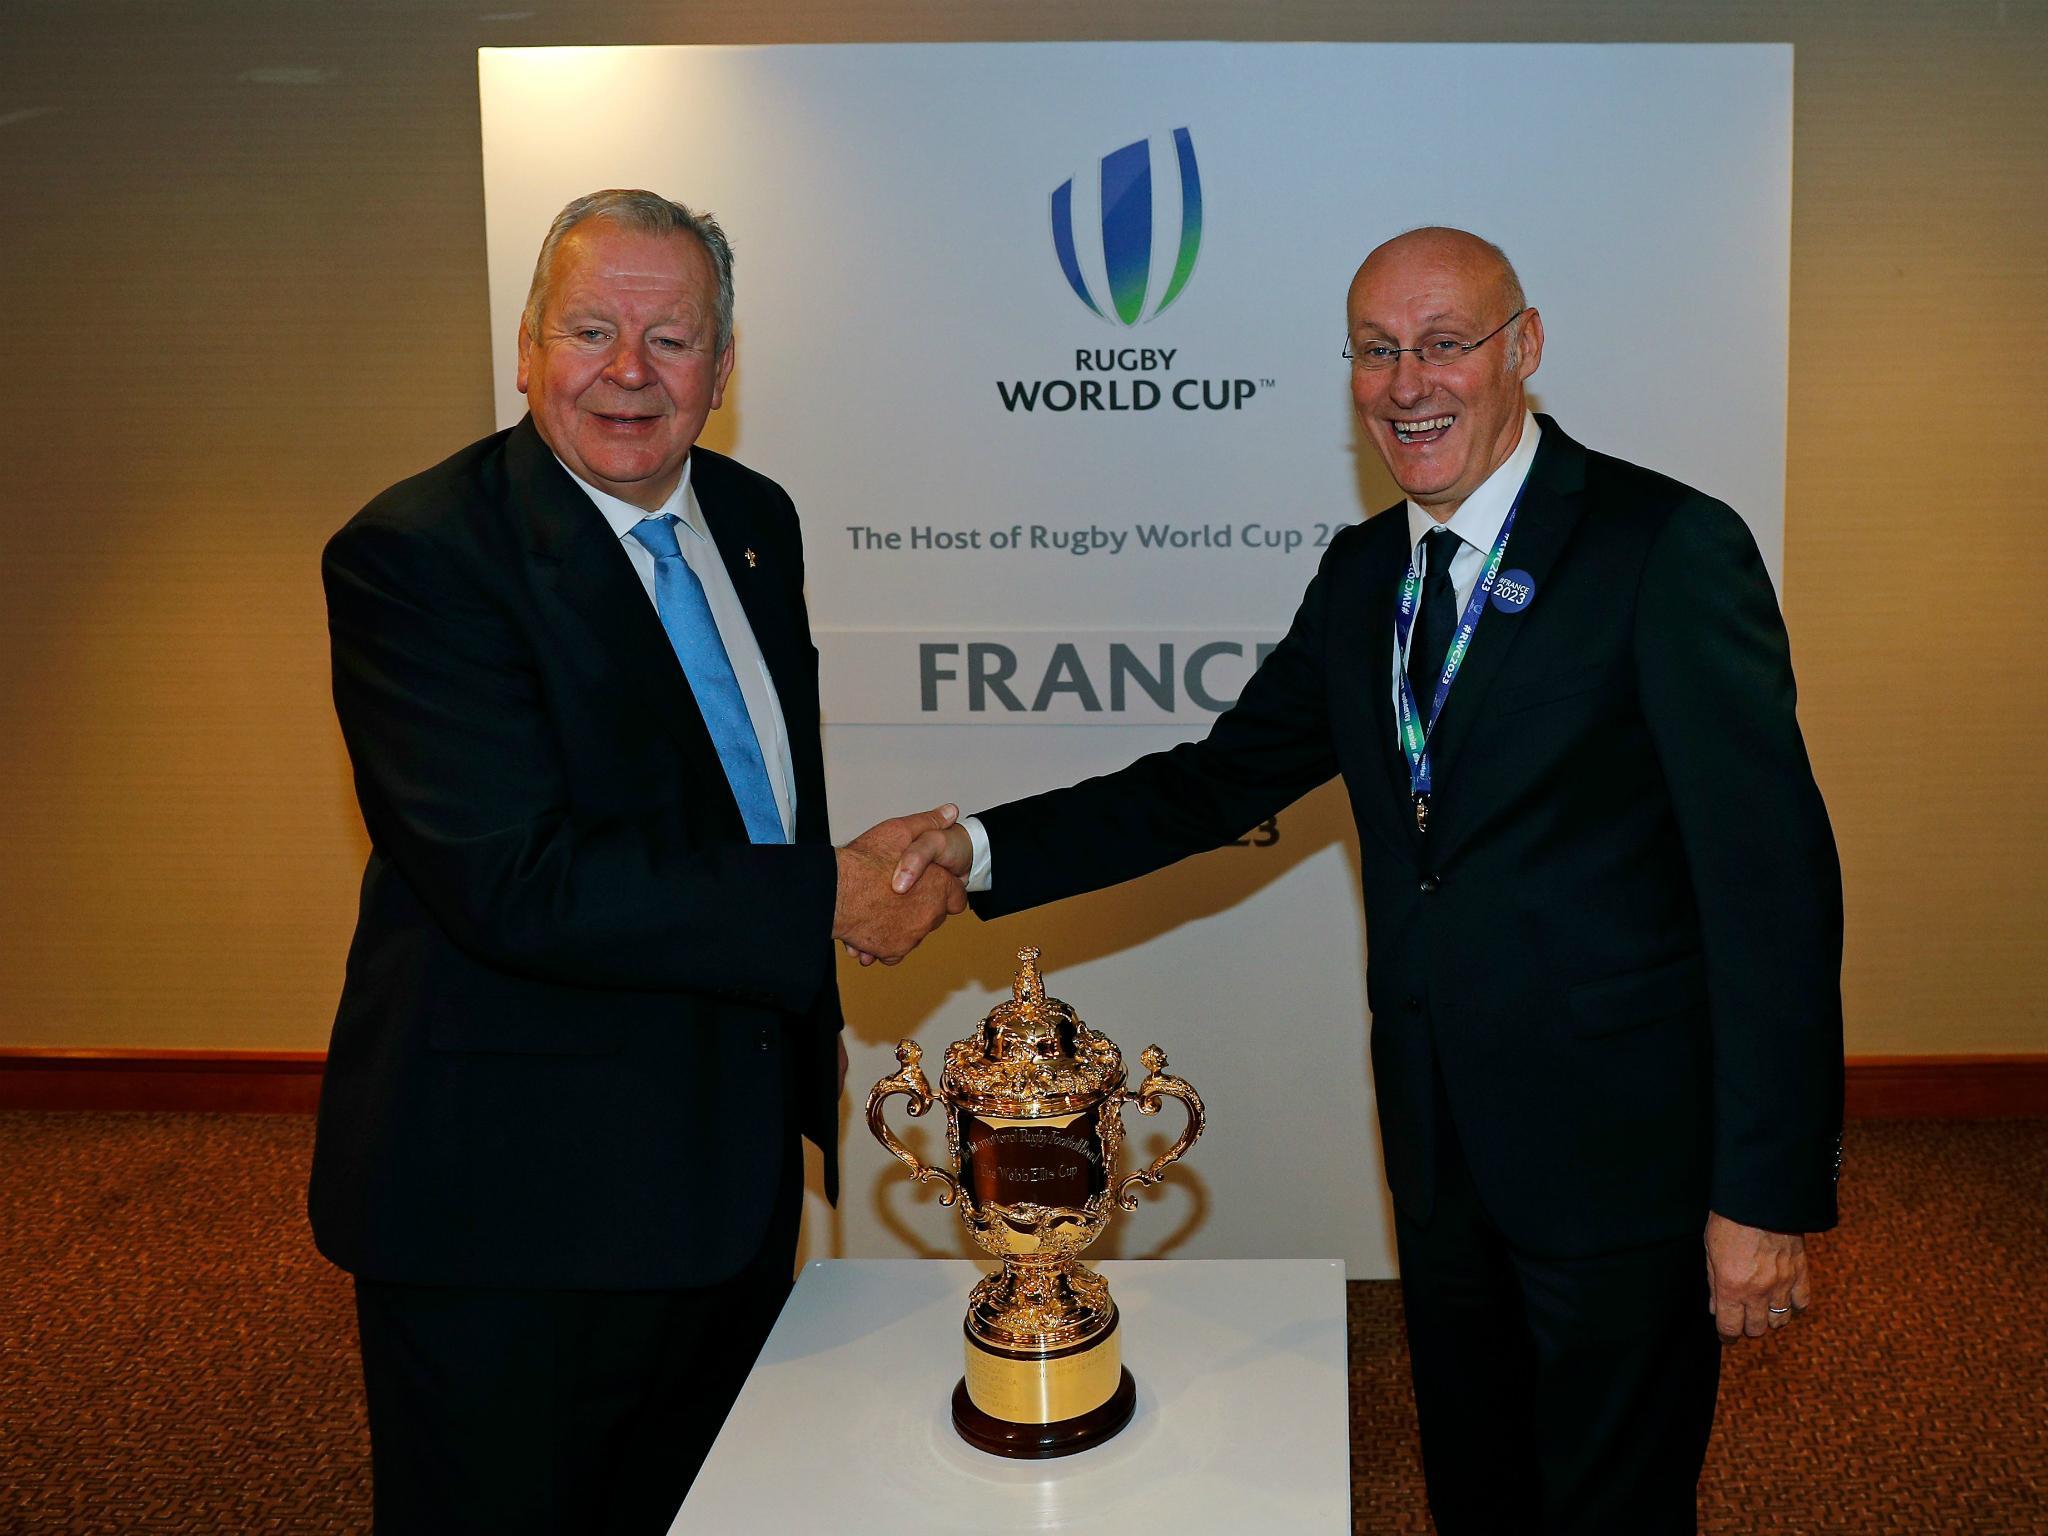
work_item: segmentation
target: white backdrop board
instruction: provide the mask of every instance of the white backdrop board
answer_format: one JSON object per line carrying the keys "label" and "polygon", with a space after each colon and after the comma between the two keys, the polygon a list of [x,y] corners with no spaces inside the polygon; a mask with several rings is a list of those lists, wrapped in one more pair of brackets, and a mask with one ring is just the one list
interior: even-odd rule
{"label": "white backdrop board", "polygon": [[[1782,553],[1791,147],[1790,46],[1010,44],[483,50],[480,82],[498,419],[518,421],[513,342],[536,248],[555,210],[595,187],[647,186],[718,215],[737,247],[738,368],[705,439],[784,483],[804,516],[809,601],[822,663],[834,835],[947,798],[972,808],[1108,768],[1203,730],[1287,623],[1329,534],[1397,498],[1350,416],[1342,302],[1351,273],[1372,245],[1419,223],[1464,225],[1505,246],[1547,328],[1535,402],[1587,444],[1660,468],[1731,502],[1751,522],[1775,580]],[[1342,1256],[1356,1278],[1390,1273],[1391,1252],[1370,1097],[1355,840],[1340,793],[1326,788],[1248,841],[1124,888],[987,928],[962,919],[892,972],[844,971],[855,1111],[899,1036],[916,1035],[933,1059],[1003,991],[1019,943],[1044,946],[1050,986],[1134,1054],[1156,1038],[1209,1102],[1212,1128],[1184,1171],[1105,1240],[1104,1256]],[[856,1120],[846,1138],[846,1195],[836,1216],[814,1201],[804,1242],[810,1256],[964,1252],[953,1216],[908,1187]],[[1132,1120],[1137,1149],[1171,1128]]]}

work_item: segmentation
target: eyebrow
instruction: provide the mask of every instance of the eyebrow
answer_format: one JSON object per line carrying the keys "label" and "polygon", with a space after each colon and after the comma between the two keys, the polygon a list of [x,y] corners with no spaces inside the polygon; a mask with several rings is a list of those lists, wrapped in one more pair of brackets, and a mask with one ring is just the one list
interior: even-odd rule
{"label": "eyebrow", "polygon": [[[1465,318],[1461,313],[1454,310],[1436,311],[1423,317],[1421,323],[1425,329],[1444,321],[1461,321]],[[1354,330],[1370,329],[1392,336],[1393,328],[1376,320],[1363,319]]]}
{"label": "eyebrow", "polygon": [[[597,321],[609,324],[617,322],[617,311],[598,302],[581,306],[564,305],[557,311],[556,320],[558,324],[569,325],[585,321]],[[643,329],[652,330],[670,328],[700,329],[707,323],[705,317],[694,315],[679,309],[664,316],[648,320]]]}

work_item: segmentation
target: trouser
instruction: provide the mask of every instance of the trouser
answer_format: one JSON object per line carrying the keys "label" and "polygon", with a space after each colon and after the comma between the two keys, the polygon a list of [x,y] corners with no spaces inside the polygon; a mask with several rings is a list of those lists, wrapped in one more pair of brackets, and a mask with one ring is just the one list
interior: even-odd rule
{"label": "trouser", "polygon": [[711,1286],[661,1291],[564,1291],[411,1286],[357,1280],[356,1291],[371,1438],[376,1536],[664,1536],[790,1290],[802,1195],[800,1149],[791,1141],[766,1238],[754,1259],[734,1277]]}
{"label": "trouser", "polygon": [[1396,1213],[1396,1235],[1429,1502],[1440,1536],[1655,1536],[1696,1532],[1696,1488],[1711,1429],[1719,1372],[1719,1346],[1710,1315],[1701,1235],[1578,1259],[1547,1258],[1518,1251],[1505,1241],[1479,1199],[1438,1081],[1435,1206],[1427,1223],[1417,1225]]}

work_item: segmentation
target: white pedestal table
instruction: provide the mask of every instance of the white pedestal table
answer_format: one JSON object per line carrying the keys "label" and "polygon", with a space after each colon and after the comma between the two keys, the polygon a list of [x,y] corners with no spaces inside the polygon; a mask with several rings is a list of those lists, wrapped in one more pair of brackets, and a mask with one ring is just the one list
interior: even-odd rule
{"label": "white pedestal table", "polygon": [[807,1265],[674,1525],[670,1536],[854,1536],[914,1533],[1102,1532],[1107,1536],[1196,1536],[1229,1532],[1348,1533],[1350,1524],[1345,1296],[1341,1261],[1105,1261],[1100,1265],[1121,1311],[1123,1360],[1138,1384],[1132,1424],[1103,1445],[1064,1458],[1023,1462],[986,1455],[960,1441],[950,1423],[950,1397],[963,1369],[962,1318],[979,1266],[966,1260],[838,1260]]}

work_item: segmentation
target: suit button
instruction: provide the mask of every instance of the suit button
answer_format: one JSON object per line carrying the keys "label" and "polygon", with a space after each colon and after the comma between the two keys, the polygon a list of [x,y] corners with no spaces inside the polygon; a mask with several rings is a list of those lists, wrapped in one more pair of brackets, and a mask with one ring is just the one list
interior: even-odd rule
{"label": "suit button", "polygon": [[1404,999],[1406,1010],[1411,1013],[1419,1013],[1422,1009],[1422,1002],[1418,996],[1411,994]]}
{"label": "suit button", "polygon": [[1423,894],[1433,894],[1439,889],[1440,881],[1438,875],[1432,874],[1427,876],[1420,882],[1419,889]]}

